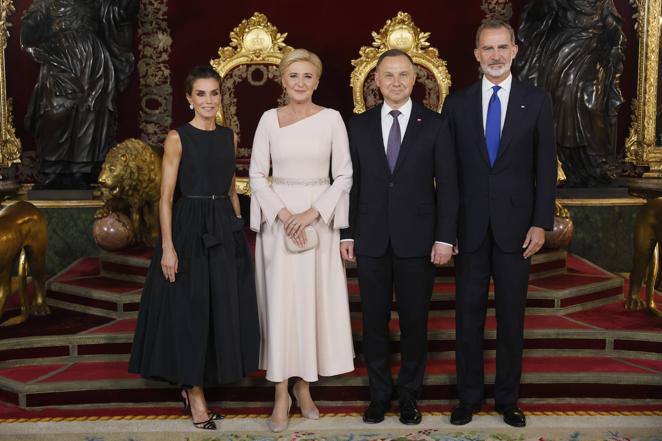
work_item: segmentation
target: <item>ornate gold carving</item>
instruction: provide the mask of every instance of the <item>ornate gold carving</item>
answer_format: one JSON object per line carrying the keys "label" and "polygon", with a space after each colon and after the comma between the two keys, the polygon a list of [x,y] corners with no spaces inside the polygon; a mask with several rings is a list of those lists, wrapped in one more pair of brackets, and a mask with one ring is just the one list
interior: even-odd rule
{"label": "ornate gold carving", "polygon": [[510,0],[483,0],[482,3],[481,8],[485,13],[487,17],[493,17],[502,19],[508,22],[512,16],[512,6]]}
{"label": "ornate gold carving", "polygon": [[[255,12],[252,17],[244,20],[230,33],[230,41],[229,46],[219,48],[218,52],[219,58],[211,60],[210,64],[220,74],[222,81],[221,88],[222,104],[216,117],[217,123],[232,128],[237,138],[238,147],[237,151],[239,156],[248,156],[251,150],[250,146],[243,146],[241,142],[241,132],[240,123],[237,116],[237,100],[235,94],[235,87],[239,82],[247,81],[252,85],[264,85],[268,79],[280,84],[280,76],[278,66],[284,55],[293,49],[284,43],[287,33],[279,33],[277,28],[271,24],[264,14]],[[249,194],[248,178],[243,177],[236,177],[236,186],[238,194]],[[284,105],[284,94],[278,98],[278,105]],[[239,165],[238,169],[244,169],[247,167]]]}
{"label": "ornate gold carving", "polygon": [[[218,123],[232,128],[237,138],[238,146],[238,156],[249,156],[251,152],[251,147],[242,147],[241,140],[241,126],[237,114],[237,99],[235,94],[236,86],[244,81],[248,81],[252,85],[259,86],[265,84],[268,79],[276,82],[280,82],[279,68],[275,65],[239,65],[223,78],[221,86],[222,105],[218,113],[223,115],[223,121],[217,116]],[[285,105],[286,96],[284,91],[277,102],[279,106]],[[260,81],[256,81],[253,76],[256,72],[261,72],[262,77]],[[246,168],[238,165],[239,170]]]}
{"label": "ornate gold carving", "polygon": [[662,0],[630,0],[630,2],[637,10],[633,17],[636,21],[635,28],[639,37],[638,74],[636,98],[632,100],[632,121],[629,134],[625,144],[626,161],[649,167],[649,172],[643,176],[648,177],[662,177],[662,146],[655,146],[656,113],[660,43],[660,19],[662,12]]}
{"label": "ornate gold carving", "polygon": [[[236,67],[248,64],[273,65],[277,67],[285,54],[293,49],[284,43],[287,33],[280,34],[277,28],[270,23],[264,14],[255,12],[251,18],[243,20],[230,34],[230,45],[218,49],[219,58],[210,61],[211,65],[223,79]],[[217,117],[218,124],[228,125],[226,121],[228,116],[224,105],[220,107]],[[279,81],[278,71],[269,69],[269,75]],[[239,136],[240,131],[231,124],[230,125]],[[248,73],[242,73],[245,79]],[[231,109],[236,112],[236,108]]]}
{"label": "ornate gold carving", "polygon": [[[21,302],[21,314],[5,321],[0,326],[7,326],[19,324],[26,320],[29,314],[36,315],[46,315],[51,313],[46,301],[45,281],[46,277],[46,253],[48,241],[47,223],[43,214],[33,205],[25,201],[19,201],[3,208],[0,212],[0,314],[1,316],[6,302],[11,293],[10,279],[15,267],[18,267],[19,283],[19,298]],[[28,267],[31,273],[35,287],[33,304],[29,305],[26,289],[28,272]]]}
{"label": "ornate gold carving", "polygon": [[98,180],[105,205],[94,214],[97,219],[104,217],[115,211],[123,211],[128,206],[134,232],[139,241],[152,246],[160,235],[158,202],[160,197],[161,167],[161,158],[150,146],[138,139],[129,138],[111,149],[108,153],[102,167]]}
{"label": "ornate gold carving", "polygon": [[[630,287],[624,306],[626,310],[637,310],[646,309],[652,314],[658,317],[662,317],[662,312],[657,309],[655,302],[655,292],[656,282],[660,269],[660,250],[662,242],[662,230],[660,226],[662,222],[662,198],[656,198],[649,201],[638,213],[635,221],[634,232],[634,251],[633,266],[630,276]],[[640,290],[642,286],[642,282],[646,282],[645,300],[640,298]]]}
{"label": "ornate gold carving", "polygon": [[9,15],[13,13],[15,9],[11,0],[0,0],[0,167],[8,167],[15,163],[20,163],[21,147],[21,141],[16,137],[12,122],[12,114],[11,103],[7,96],[5,60],[4,54],[9,36],[8,28],[12,25],[8,20]]}
{"label": "ornate gold carving", "polygon": [[[369,84],[364,91],[364,85],[369,78],[370,73],[374,70],[380,55],[387,50],[396,48],[407,52],[412,58],[415,64],[431,72],[439,91],[439,96],[435,102],[432,96],[426,96],[436,111],[441,111],[443,102],[449,91],[451,80],[444,60],[440,59],[436,48],[430,47],[428,40],[430,32],[422,32],[414,23],[410,15],[400,11],[394,18],[387,20],[379,33],[372,32],[373,41],[372,47],[362,46],[359,52],[360,58],[351,61],[355,67],[351,75],[350,84],[353,90],[354,113],[363,113],[366,109],[366,99],[369,104],[375,105],[376,90],[373,85]],[[428,95],[428,90],[426,86],[426,95]]]}
{"label": "ornate gold carving", "polygon": [[170,82],[170,69],[168,64],[172,41],[167,23],[167,0],[142,0],[140,4],[140,8],[138,18],[139,60],[137,64],[140,84],[140,110],[139,125],[141,132],[141,139],[148,144],[155,148],[160,148],[170,128],[172,121],[172,88]]}

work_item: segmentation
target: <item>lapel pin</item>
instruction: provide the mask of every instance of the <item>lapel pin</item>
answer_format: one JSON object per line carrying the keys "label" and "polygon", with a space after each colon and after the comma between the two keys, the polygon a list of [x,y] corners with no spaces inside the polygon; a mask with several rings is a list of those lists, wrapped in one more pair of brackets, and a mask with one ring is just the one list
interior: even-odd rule
{"label": "lapel pin", "polygon": [[421,122],[423,120],[421,118],[417,118],[417,122]]}
{"label": "lapel pin", "polygon": [[521,105],[521,108],[524,109],[525,107],[525,105]]}

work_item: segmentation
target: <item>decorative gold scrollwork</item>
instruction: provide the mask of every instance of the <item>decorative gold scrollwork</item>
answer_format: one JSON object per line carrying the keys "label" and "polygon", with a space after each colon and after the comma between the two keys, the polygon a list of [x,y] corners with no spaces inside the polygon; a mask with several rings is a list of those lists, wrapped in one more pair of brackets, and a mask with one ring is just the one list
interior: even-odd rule
{"label": "decorative gold scrollwork", "polygon": [[379,57],[382,53],[390,49],[399,49],[408,53],[416,65],[421,67],[432,73],[439,91],[438,95],[429,92],[426,85],[426,99],[431,102],[423,102],[440,112],[444,99],[448,94],[451,83],[450,75],[446,67],[446,62],[439,58],[438,50],[430,46],[428,40],[430,32],[422,32],[414,23],[410,14],[399,11],[396,16],[388,20],[379,32],[372,32],[373,41],[372,47],[364,46],[359,50],[360,58],[351,61],[355,67],[351,75],[350,84],[353,90],[354,113],[363,113],[366,109],[366,104],[371,105],[375,94],[374,87],[368,86],[368,90],[364,90],[365,84],[376,65]]}
{"label": "decorative gold scrollwork", "polygon": [[662,0],[629,0],[638,11],[632,17],[636,19],[635,28],[639,37],[638,74],[636,98],[632,100],[632,119],[629,135],[625,143],[625,160],[641,166],[648,166],[649,170],[643,177],[662,177],[662,146],[656,146],[655,138],[656,134],[657,91],[659,79],[659,72],[660,34],[662,10]]}
{"label": "decorative gold scrollwork", "polygon": [[9,36],[8,29],[10,25],[8,18],[15,10],[11,0],[0,0],[0,167],[8,167],[15,163],[20,163],[21,147],[21,141],[16,137],[12,121],[12,114],[11,103],[7,96],[6,89],[5,58],[4,54]]}
{"label": "decorative gold scrollwork", "polygon": [[485,13],[487,17],[496,17],[504,20],[509,21],[512,16],[512,6],[510,0],[483,0],[482,3],[481,8]]}
{"label": "decorative gold scrollwork", "polygon": [[[240,123],[237,113],[237,99],[235,93],[236,86],[245,81],[254,86],[260,87],[270,80],[280,84],[280,76],[278,68],[281,60],[292,48],[284,43],[288,33],[279,33],[277,28],[271,24],[264,14],[256,12],[251,17],[242,21],[230,34],[230,41],[229,46],[219,48],[218,53],[219,57],[209,62],[222,78],[221,87],[222,104],[216,117],[217,123],[232,128],[235,133],[238,144],[238,159],[237,170],[244,171],[248,168],[245,158],[250,157],[251,147],[243,145],[242,140]],[[248,178],[239,175],[236,180],[236,186],[238,194],[249,194]],[[284,105],[284,95],[275,98],[274,104]],[[244,158],[243,162],[239,161],[239,157]]]}
{"label": "decorative gold scrollwork", "polygon": [[[272,25],[264,14],[255,12],[251,18],[243,20],[230,34],[230,45],[219,49],[219,58],[210,61],[211,65],[219,74],[223,78],[235,67],[245,64],[270,64],[278,66],[283,56],[293,49],[284,43],[287,33],[280,34],[276,27]],[[226,116],[222,105],[217,116],[217,121],[221,124],[226,124]]]}
{"label": "decorative gold scrollwork", "polygon": [[170,57],[172,40],[167,22],[167,0],[142,0],[140,4],[140,8],[138,17],[139,59],[137,66],[140,84],[140,102],[139,125],[141,132],[141,139],[154,148],[161,148],[172,122],[172,99],[171,74],[168,62]]}

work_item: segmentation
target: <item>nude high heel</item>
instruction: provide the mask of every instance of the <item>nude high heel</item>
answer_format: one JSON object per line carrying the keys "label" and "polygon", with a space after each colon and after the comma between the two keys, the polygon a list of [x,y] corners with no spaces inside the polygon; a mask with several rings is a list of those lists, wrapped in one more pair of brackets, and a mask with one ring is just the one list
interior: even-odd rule
{"label": "nude high heel", "polygon": [[305,411],[301,406],[301,403],[298,397],[296,390],[296,385],[292,389],[292,394],[294,397],[295,405],[300,408],[301,413],[303,417],[308,419],[317,420],[321,417],[318,409],[315,405],[312,410]]}
{"label": "nude high heel", "polygon": [[284,421],[280,421],[278,422],[274,421],[271,417],[267,420],[267,425],[272,432],[277,433],[281,432],[287,429],[289,422],[289,417],[290,411],[292,404],[292,399],[288,392],[288,404],[287,415]]}

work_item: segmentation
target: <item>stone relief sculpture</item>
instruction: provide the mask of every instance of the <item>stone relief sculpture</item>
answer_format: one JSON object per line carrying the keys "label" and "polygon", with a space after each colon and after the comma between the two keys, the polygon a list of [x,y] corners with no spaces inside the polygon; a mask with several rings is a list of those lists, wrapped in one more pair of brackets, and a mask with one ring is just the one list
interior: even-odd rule
{"label": "stone relief sculpture", "polygon": [[134,57],[132,52],[133,24],[139,5],[138,0],[34,0],[22,20],[20,35],[22,47],[41,67],[25,119],[26,128],[35,137],[41,160],[42,188],[86,188],[95,177],[113,140],[117,117],[116,94],[125,88],[134,67]]}
{"label": "stone relief sculpture", "polygon": [[622,20],[614,5],[613,0],[532,0],[524,7],[517,36],[521,42],[516,64],[519,79],[543,87],[552,94],[559,156],[567,177],[566,185],[574,187],[589,187],[606,185],[617,176],[619,161],[616,148],[617,115],[623,101],[619,83],[623,67],[626,38],[621,28]]}

